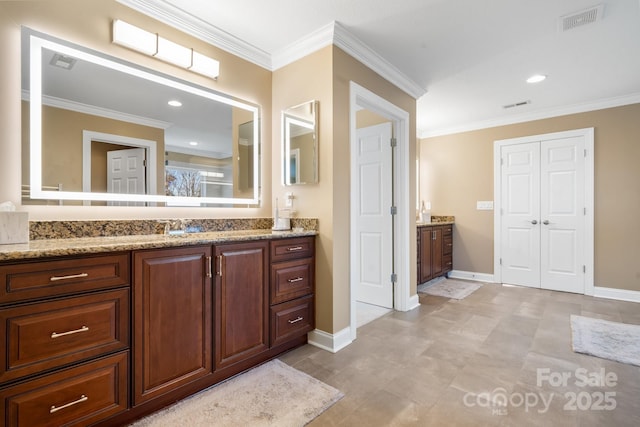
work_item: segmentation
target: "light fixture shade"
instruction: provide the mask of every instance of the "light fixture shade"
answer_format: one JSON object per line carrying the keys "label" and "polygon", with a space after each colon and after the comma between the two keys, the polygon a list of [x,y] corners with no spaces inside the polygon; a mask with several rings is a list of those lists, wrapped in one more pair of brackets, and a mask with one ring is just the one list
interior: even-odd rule
{"label": "light fixture shade", "polygon": [[166,39],[162,37],[158,37],[158,50],[155,57],[187,69],[191,64],[191,58],[192,50]]}
{"label": "light fixture shade", "polygon": [[219,75],[219,61],[208,57],[195,51],[193,51],[192,63],[189,69],[197,73],[216,79]]}
{"label": "light fixture shade", "polygon": [[113,20],[113,42],[132,49],[139,51],[148,55],[154,55],[157,50],[157,34],[151,33],[142,29],[127,23],[121,20]]}

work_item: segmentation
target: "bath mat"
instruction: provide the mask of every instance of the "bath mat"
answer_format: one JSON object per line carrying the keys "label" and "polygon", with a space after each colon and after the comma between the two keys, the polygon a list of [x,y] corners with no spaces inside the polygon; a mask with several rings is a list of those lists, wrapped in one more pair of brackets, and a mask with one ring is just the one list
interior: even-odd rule
{"label": "bath mat", "polygon": [[438,296],[455,299],[463,299],[474,292],[482,286],[482,284],[477,282],[442,278],[444,279],[440,280],[430,281],[418,286],[418,292]]}
{"label": "bath mat", "polygon": [[186,426],[190,427],[209,426],[221,427],[226,426],[284,426],[297,427],[304,426],[344,396],[340,391],[276,359],[183,400],[174,405],[140,420],[131,426],[137,427]]}
{"label": "bath mat", "polygon": [[640,366],[640,325],[627,324],[575,315],[571,315],[572,344],[574,352],[582,353],[623,363]]}

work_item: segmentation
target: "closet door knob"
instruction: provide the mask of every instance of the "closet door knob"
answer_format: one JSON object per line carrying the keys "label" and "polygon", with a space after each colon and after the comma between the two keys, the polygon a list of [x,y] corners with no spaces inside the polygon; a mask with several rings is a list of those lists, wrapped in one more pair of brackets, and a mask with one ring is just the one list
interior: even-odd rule
{"label": "closet door knob", "polygon": [[531,221],[531,224],[536,225],[538,223],[537,220],[535,220],[535,219]]}
{"label": "closet door knob", "polygon": [[551,223],[547,220],[546,220],[544,221],[543,222],[544,225],[548,225]]}

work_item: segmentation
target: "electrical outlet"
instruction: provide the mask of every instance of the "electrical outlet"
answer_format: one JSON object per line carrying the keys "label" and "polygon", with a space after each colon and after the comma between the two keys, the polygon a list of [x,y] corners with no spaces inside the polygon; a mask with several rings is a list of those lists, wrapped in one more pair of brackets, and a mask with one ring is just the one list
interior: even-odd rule
{"label": "electrical outlet", "polygon": [[493,210],[493,201],[477,201],[477,210]]}
{"label": "electrical outlet", "polygon": [[292,207],[294,197],[292,192],[287,192],[285,195],[285,206],[288,207]]}

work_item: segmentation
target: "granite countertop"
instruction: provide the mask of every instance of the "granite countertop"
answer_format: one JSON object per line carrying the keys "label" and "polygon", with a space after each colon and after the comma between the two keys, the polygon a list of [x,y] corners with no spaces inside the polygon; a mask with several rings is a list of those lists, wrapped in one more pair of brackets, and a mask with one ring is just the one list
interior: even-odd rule
{"label": "granite countertop", "polygon": [[450,225],[455,223],[455,217],[447,215],[432,215],[431,222],[421,222],[418,220],[415,222],[417,227],[431,226],[444,225]]}
{"label": "granite countertop", "polygon": [[110,252],[144,249],[199,245],[236,241],[271,239],[294,237],[314,236],[318,232],[311,230],[299,231],[273,231],[269,229],[243,230],[191,233],[179,235],[167,235],[161,234],[106,237],[89,237],[58,239],[31,240],[29,243],[0,245],[0,261],[30,259],[45,257]]}

